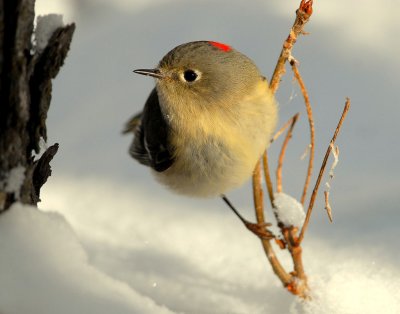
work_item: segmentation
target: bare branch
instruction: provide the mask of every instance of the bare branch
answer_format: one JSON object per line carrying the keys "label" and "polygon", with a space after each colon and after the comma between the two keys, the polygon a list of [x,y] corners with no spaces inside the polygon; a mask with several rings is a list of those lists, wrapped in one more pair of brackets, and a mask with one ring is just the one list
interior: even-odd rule
{"label": "bare branch", "polygon": [[268,193],[270,201],[271,206],[273,209],[274,205],[273,186],[271,179],[269,168],[268,157],[268,155],[267,150],[263,155],[263,163],[264,175],[266,183]]}
{"label": "bare branch", "polygon": [[304,205],[305,200],[308,188],[311,178],[313,168],[313,164],[315,153],[315,132],[313,116],[312,109],[310,102],[308,93],[303,80],[299,72],[296,62],[291,62],[292,69],[295,77],[299,85],[304,98],[309,123],[310,135],[310,146],[309,161],[306,178],[300,203]]}
{"label": "bare branch", "polygon": [[[253,194],[254,204],[256,211],[256,215],[257,223],[261,225],[265,224],[263,200],[263,193],[261,183],[262,178],[261,173],[261,166],[259,161],[255,168],[253,176]],[[274,272],[281,281],[284,286],[288,287],[292,281],[292,276],[286,272],[276,256],[275,252],[271,244],[270,240],[266,239],[261,239],[262,244],[266,255],[269,261]]]}
{"label": "bare branch", "polygon": [[[301,254],[301,247],[297,246],[291,246],[290,252],[295,265],[295,272],[288,274],[277,259],[272,247],[270,240],[262,239],[263,248],[275,274],[276,274],[283,284],[290,292],[303,298],[307,298],[307,291],[308,291],[306,278],[302,267]],[[299,35],[304,33],[303,27],[308,21],[312,13],[312,0],[302,0],[300,4],[299,8],[296,12],[296,18],[288,37],[284,43],[274,72],[271,78],[270,88],[273,94],[277,91],[282,76],[285,72],[285,64],[291,55],[291,51],[296,40]],[[262,196],[261,177],[261,171],[260,162],[258,162],[253,174],[253,192],[256,214],[258,223],[265,224],[263,211],[264,209]],[[263,156],[264,173],[271,205],[273,208],[273,187],[270,175],[268,162],[267,151]],[[283,241],[278,242],[282,248],[286,245]],[[297,231],[293,230],[294,233],[290,233],[290,238],[294,239],[294,234]]]}
{"label": "bare branch", "polygon": [[305,220],[300,233],[299,237],[297,241],[299,246],[302,241],[309,222],[312,211],[321,180],[325,170],[328,158],[332,150],[332,146],[335,142],[344,120],[350,108],[350,100],[351,99],[347,98],[342,114],[330,143],[327,150],[320,170],[314,189],[312,193]]}
{"label": "bare branch", "polygon": [[295,21],[287,38],[284,43],[276,66],[273,75],[271,79],[270,88],[274,94],[279,86],[280,80],[282,76],[285,72],[285,64],[288,59],[291,55],[292,48],[300,34],[304,34],[303,30],[305,25],[308,21],[312,13],[312,8],[313,0],[302,0],[300,4],[299,8],[296,12],[296,17]]}
{"label": "bare branch", "polygon": [[[288,120],[280,129],[276,132],[271,141],[271,143],[276,141],[281,135],[293,122],[293,120],[295,116],[294,116]],[[299,113],[295,114],[298,115],[299,115]]]}
{"label": "bare branch", "polygon": [[299,113],[297,113],[292,119],[292,121],[283,143],[282,146],[278,161],[278,166],[276,171],[277,185],[277,191],[278,193],[282,192],[282,172],[283,162],[288,143],[292,136],[292,134],[294,126],[298,119],[299,115]]}
{"label": "bare branch", "polygon": [[[273,94],[276,92],[279,86],[281,77],[285,72],[285,64],[288,59],[291,55],[291,51],[297,39],[300,34],[304,34],[304,26],[308,21],[312,14],[312,8],[313,0],[301,0],[298,10],[296,12],[296,18],[288,36],[284,43],[279,57],[273,74],[271,78],[270,84],[270,88]],[[273,190],[270,175],[267,156],[265,151],[263,156],[264,172],[267,184],[271,204],[273,207]],[[274,140],[280,135],[278,130],[277,134],[273,140]]]}

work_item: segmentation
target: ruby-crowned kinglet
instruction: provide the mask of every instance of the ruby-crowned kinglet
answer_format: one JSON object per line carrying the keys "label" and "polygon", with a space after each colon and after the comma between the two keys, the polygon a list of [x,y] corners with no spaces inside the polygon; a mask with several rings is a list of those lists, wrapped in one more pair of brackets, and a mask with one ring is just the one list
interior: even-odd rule
{"label": "ruby-crowned kinglet", "polygon": [[132,118],[128,123],[125,132],[134,131],[134,139],[130,149],[131,156],[142,164],[151,167],[157,179],[176,192],[192,196],[216,196],[241,185],[250,177],[257,161],[268,146],[277,121],[277,105],[266,80],[261,74],[256,66],[249,58],[227,45],[211,41],[196,41],[177,46],[163,58],[155,69],[140,69],[133,72],[156,78],[156,86],[150,94],[141,113]]}

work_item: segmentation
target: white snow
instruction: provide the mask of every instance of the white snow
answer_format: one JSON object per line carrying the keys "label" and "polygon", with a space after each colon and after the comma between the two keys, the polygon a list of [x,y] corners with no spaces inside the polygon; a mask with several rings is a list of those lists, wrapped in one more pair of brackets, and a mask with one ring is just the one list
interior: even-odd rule
{"label": "white snow", "polygon": [[21,165],[20,165],[11,169],[5,182],[3,183],[5,192],[12,193],[14,193],[15,198],[19,201],[20,195],[20,190],[25,178],[25,169],[26,168]]}
{"label": "white snow", "polygon": [[315,273],[310,279],[310,285],[313,290],[312,301],[301,305],[300,310],[296,310],[294,305],[291,313],[324,314],[338,313],[345,314],[377,314],[375,313],[395,314],[399,313],[400,307],[400,289],[399,272],[394,270],[390,267],[381,267],[379,262],[376,263],[361,259],[366,256],[360,256],[358,260],[351,258],[351,252],[348,250],[349,255],[340,262],[336,259],[334,264],[326,260],[326,268],[319,273]]}
{"label": "white snow", "polygon": [[290,227],[290,226],[301,227],[303,223],[305,218],[305,214],[304,209],[301,203],[299,203],[296,199],[289,195],[281,192],[282,193],[274,193],[274,204],[276,208],[274,210],[278,217],[279,221],[283,223],[285,226]]}
{"label": "white snow", "polygon": [[[219,201],[216,210],[207,210],[202,203],[193,202],[192,206],[176,206],[176,203],[157,198],[143,187],[105,181],[98,178],[75,179],[54,177],[45,187],[43,198],[46,202],[43,207],[56,209],[64,215],[77,232],[77,237],[59,214],[22,209],[0,225],[0,234],[2,254],[0,259],[8,261],[0,264],[6,274],[20,283],[13,291],[31,300],[41,294],[42,301],[48,294],[52,305],[60,304],[61,309],[75,303],[74,312],[95,313],[106,313],[107,307],[102,311],[88,306],[104,296],[100,291],[121,289],[127,294],[148,296],[157,304],[163,304],[175,313],[231,314],[300,313],[342,314],[347,313],[356,314],[375,313],[381,308],[383,313],[400,313],[400,271],[396,261],[390,264],[365,243],[365,247],[355,247],[350,241],[331,245],[323,239],[315,239],[308,233],[304,246],[304,263],[313,292],[313,301],[306,304],[297,303],[295,298],[285,291],[270,269],[258,240],[243,227],[240,222]],[[138,307],[151,302],[143,297],[115,298],[115,293],[107,293],[114,302],[115,313],[126,305],[128,299],[132,301],[129,306]],[[28,291],[24,283],[28,279],[32,281],[31,286],[40,286],[42,291]],[[81,296],[86,290],[90,291],[87,303]],[[18,251],[20,255],[7,258],[9,251]],[[285,265],[289,265],[288,259],[277,250]],[[52,286],[65,287],[61,289],[48,291]],[[43,305],[42,314],[51,313]],[[8,278],[3,287],[10,286]],[[157,308],[153,313],[164,313]],[[42,277],[36,275],[38,267]],[[0,299],[1,306],[7,298]],[[132,313],[148,313],[146,310]],[[91,287],[94,281],[97,288]]]}
{"label": "white snow", "polygon": [[[94,314],[145,313],[260,314],[290,313],[295,314],[339,314],[400,313],[400,271],[396,261],[390,264],[365,243],[366,247],[355,247],[349,242],[330,244],[309,234],[304,245],[304,263],[313,293],[312,302],[302,304],[284,290],[268,265],[258,239],[248,232],[234,216],[219,202],[218,210],[209,211],[200,205],[176,207],[176,203],[155,199],[153,195],[138,186],[130,186],[98,179],[54,178],[45,187],[43,194],[45,212],[32,207],[17,204],[0,216],[0,313],[5,314],[61,314],[77,313]],[[285,265],[289,265],[287,257],[277,250]],[[50,211],[50,207],[57,209],[58,213]]]}
{"label": "white snow", "polygon": [[56,29],[60,27],[64,26],[63,20],[63,16],[59,14],[48,14],[43,16],[39,15],[37,18],[35,33],[36,49],[39,53],[43,51],[46,47],[49,40]]}
{"label": "white snow", "polygon": [[35,314],[106,313],[172,313],[162,307],[157,305],[148,298],[137,293],[125,283],[109,277],[91,265],[84,249],[69,225],[59,213],[44,213],[33,207],[16,204],[0,217],[0,314],[19,314],[26,313]]}

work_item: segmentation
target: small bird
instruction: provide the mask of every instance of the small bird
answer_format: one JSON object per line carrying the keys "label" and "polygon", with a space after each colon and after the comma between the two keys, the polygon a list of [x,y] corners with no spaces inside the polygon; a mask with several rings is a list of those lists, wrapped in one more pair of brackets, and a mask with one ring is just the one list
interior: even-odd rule
{"label": "small bird", "polygon": [[230,46],[215,41],[196,41],[180,45],[168,52],[154,69],[137,69],[135,73],[155,77],[156,85],[149,95],[142,112],[133,117],[126,125],[125,132],[134,132],[134,139],[130,149],[131,156],[142,164],[151,167],[157,180],[178,193],[198,197],[224,196],[225,192],[240,186],[251,177],[255,165],[269,144],[277,122],[278,115],[277,104],[266,79],[250,59]]}

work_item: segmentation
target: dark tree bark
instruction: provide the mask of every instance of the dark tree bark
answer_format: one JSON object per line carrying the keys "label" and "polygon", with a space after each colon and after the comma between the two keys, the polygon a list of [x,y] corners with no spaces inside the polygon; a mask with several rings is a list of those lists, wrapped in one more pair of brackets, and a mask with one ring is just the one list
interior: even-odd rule
{"label": "dark tree bark", "polygon": [[[51,81],[57,74],[67,54],[75,27],[73,24],[56,29],[49,40],[47,46],[40,52],[35,51],[32,42],[35,0],[0,0],[0,213],[9,208],[13,202],[18,201],[23,203],[36,205],[40,198],[40,189],[51,173],[50,162],[58,150],[58,144],[49,147],[38,160],[34,160],[33,152],[39,153],[39,141],[41,137],[47,141],[46,120],[51,98],[52,85]],[[11,191],[7,187],[12,169],[25,169],[25,177],[18,191]]]}

